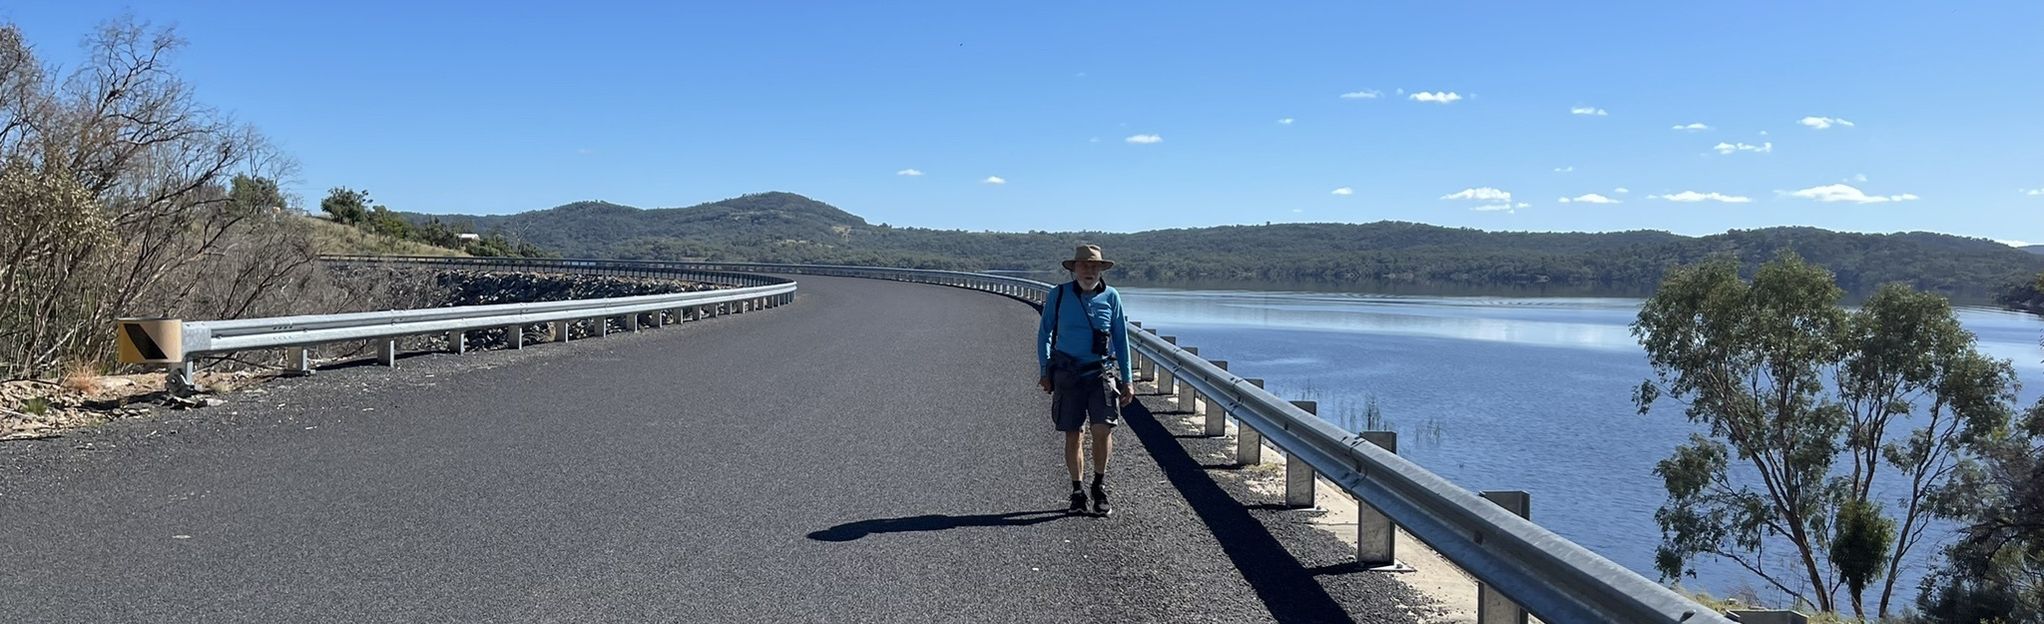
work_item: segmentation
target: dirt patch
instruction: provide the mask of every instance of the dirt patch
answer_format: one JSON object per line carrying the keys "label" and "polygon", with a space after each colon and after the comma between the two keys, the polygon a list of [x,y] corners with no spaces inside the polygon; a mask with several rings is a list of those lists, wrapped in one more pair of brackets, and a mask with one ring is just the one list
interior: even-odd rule
{"label": "dirt patch", "polygon": [[[66,432],[119,419],[147,416],[155,409],[204,406],[218,399],[174,399],[164,391],[165,376],[161,373],[101,376],[68,375],[61,380],[29,380],[0,383],[0,441],[61,437]],[[226,392],[256,384],[273,376],[267,373],[239,371],[200,373],[199,383],[213,392]]]}

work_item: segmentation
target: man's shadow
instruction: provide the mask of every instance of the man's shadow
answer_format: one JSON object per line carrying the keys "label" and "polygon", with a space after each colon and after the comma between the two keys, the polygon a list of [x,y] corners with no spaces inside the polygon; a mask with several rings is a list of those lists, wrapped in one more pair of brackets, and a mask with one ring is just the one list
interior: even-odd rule
{"label": "man's shadow", "polygon": [[830,542],[844,542],[857,540],[872,534],[904,532],[937,531],[963,527],[1012,527],[1027,526],[1064,518],[1072,514],[1062,509],[958,516],[939,514],[930,514],[915,516],[864,520],[846,523],[807,534],[809,539]]}

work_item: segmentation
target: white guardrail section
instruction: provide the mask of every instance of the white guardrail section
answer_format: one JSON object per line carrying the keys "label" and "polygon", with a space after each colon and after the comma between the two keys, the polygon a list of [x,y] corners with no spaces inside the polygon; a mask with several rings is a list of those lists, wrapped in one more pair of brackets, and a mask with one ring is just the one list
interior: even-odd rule
{"label": "white guardrail section", "polygon": [[[1558,535],[1369,441],[1370,433],[1349,433],[1238,375],[1134,321],[1129,334],[1139,378],[1157,381],[1164,392],[1176,386],[1184,410],[1188,398],[1202,399],[1239,424],[1238,444],[1251,445],[1259,436],[1287,455],[1287,482],[1311,485],[1316,473],[1365,504],[1364,516],[1382,515],[1476,578],[1483,587],[1479,609],[1479,622],[1524,622],[1527,612],[1549,623],[1719,623],[1735,621]],[[857,277],[937,284],[985,291],[1041,304],[1052,285],[1033,280],[977,273],[824,265],[688,262],[558,261],[589,269],[628,271],[661,267],[696,270]],[[1373,557],[1359,553],[1365,564],[1384,564],[1389,558],[1389,531],[1363,527],[1365,543],[1379,536],[1388,542]],[[400,261],[457,264],[474,260],[406,259]]]}
{"label": "white guardrail section", "polygon": [[[798,284],[785,278],[678,267],[621,266],[614,263],[542,259],[443,258],[398,258],[329,256],[322,259],[330,265],[399,265],[669,278],[738,286],[733,288],[665,294],[592,299],[214,321],[186,321],[182,325],[184,364],[172,368],[188,381],[194,356],[263,349],[295,348],[296,369],[303,372],[310,367],[303,347],[327,343],[358,340],[383,340],[382,359],[386,365],[395,362],[395,339],[403,336],[448,334],[452,350],[464,350],[463,332],[554,324],[554,341],[564,341],[569,323],[592,320],[591,334],[606,334],[609,319],[621,318],[629,329],[637,329],[641,317],[651,318],[654,325],[779,306],[793,301]],[[514,348],[523,346],[523,332],[513,331],[510,344]]]}

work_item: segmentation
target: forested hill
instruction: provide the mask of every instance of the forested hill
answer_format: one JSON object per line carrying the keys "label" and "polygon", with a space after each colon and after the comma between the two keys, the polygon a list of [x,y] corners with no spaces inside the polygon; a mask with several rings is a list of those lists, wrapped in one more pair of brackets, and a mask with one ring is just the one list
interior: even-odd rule
{"label": "forested hill", "polygon": [[1979,300],[2044,271],[2044,257],[1991,241],[1932,233],[1857,234],[1802,227],[1737,230],[1698,238],[1662,232],[1560,233],[1493,232],[1403,222],[1288,224],[1161,230],[1132,233],[1064,232],[988,233],[873,225],[850,213],[800,195],[772,191],[682,208],[646,210],[601,202],[578,202],[546,210],[491,217],[437,215],[450,224],[472,223],[475,231],[501,231],[568,256],[649,259],[701,258],[755,261],[846,263],[972,270],[1050,269],[1079,242],[1099,243],[1128,271],[1148,280],[1213,279],[1274,279],[1330,282],[1396,282],[1484,287],[1544,284],[1645,291],[1654,287],[1668,268],[1721,255],[1736,257],[1750,267],[1789,249],[1834,271],[1845,288],[1862,294],[1887,281],[1902,281],[1930,290]]}

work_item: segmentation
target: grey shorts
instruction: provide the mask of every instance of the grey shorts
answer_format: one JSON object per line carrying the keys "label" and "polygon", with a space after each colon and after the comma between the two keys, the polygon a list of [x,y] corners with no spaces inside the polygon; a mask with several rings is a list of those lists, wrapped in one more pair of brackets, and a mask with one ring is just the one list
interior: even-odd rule
{"label": "grey shorts", "polygon": [[1076,371],[1061,368],[1053,370],[1052,417],[1057,430],[1063,432],[1079,432],[1087,422],[1108,427],[1118,426],[1119,420],[1119,397],[1116,371],[1111,365],[1094,370]]}

